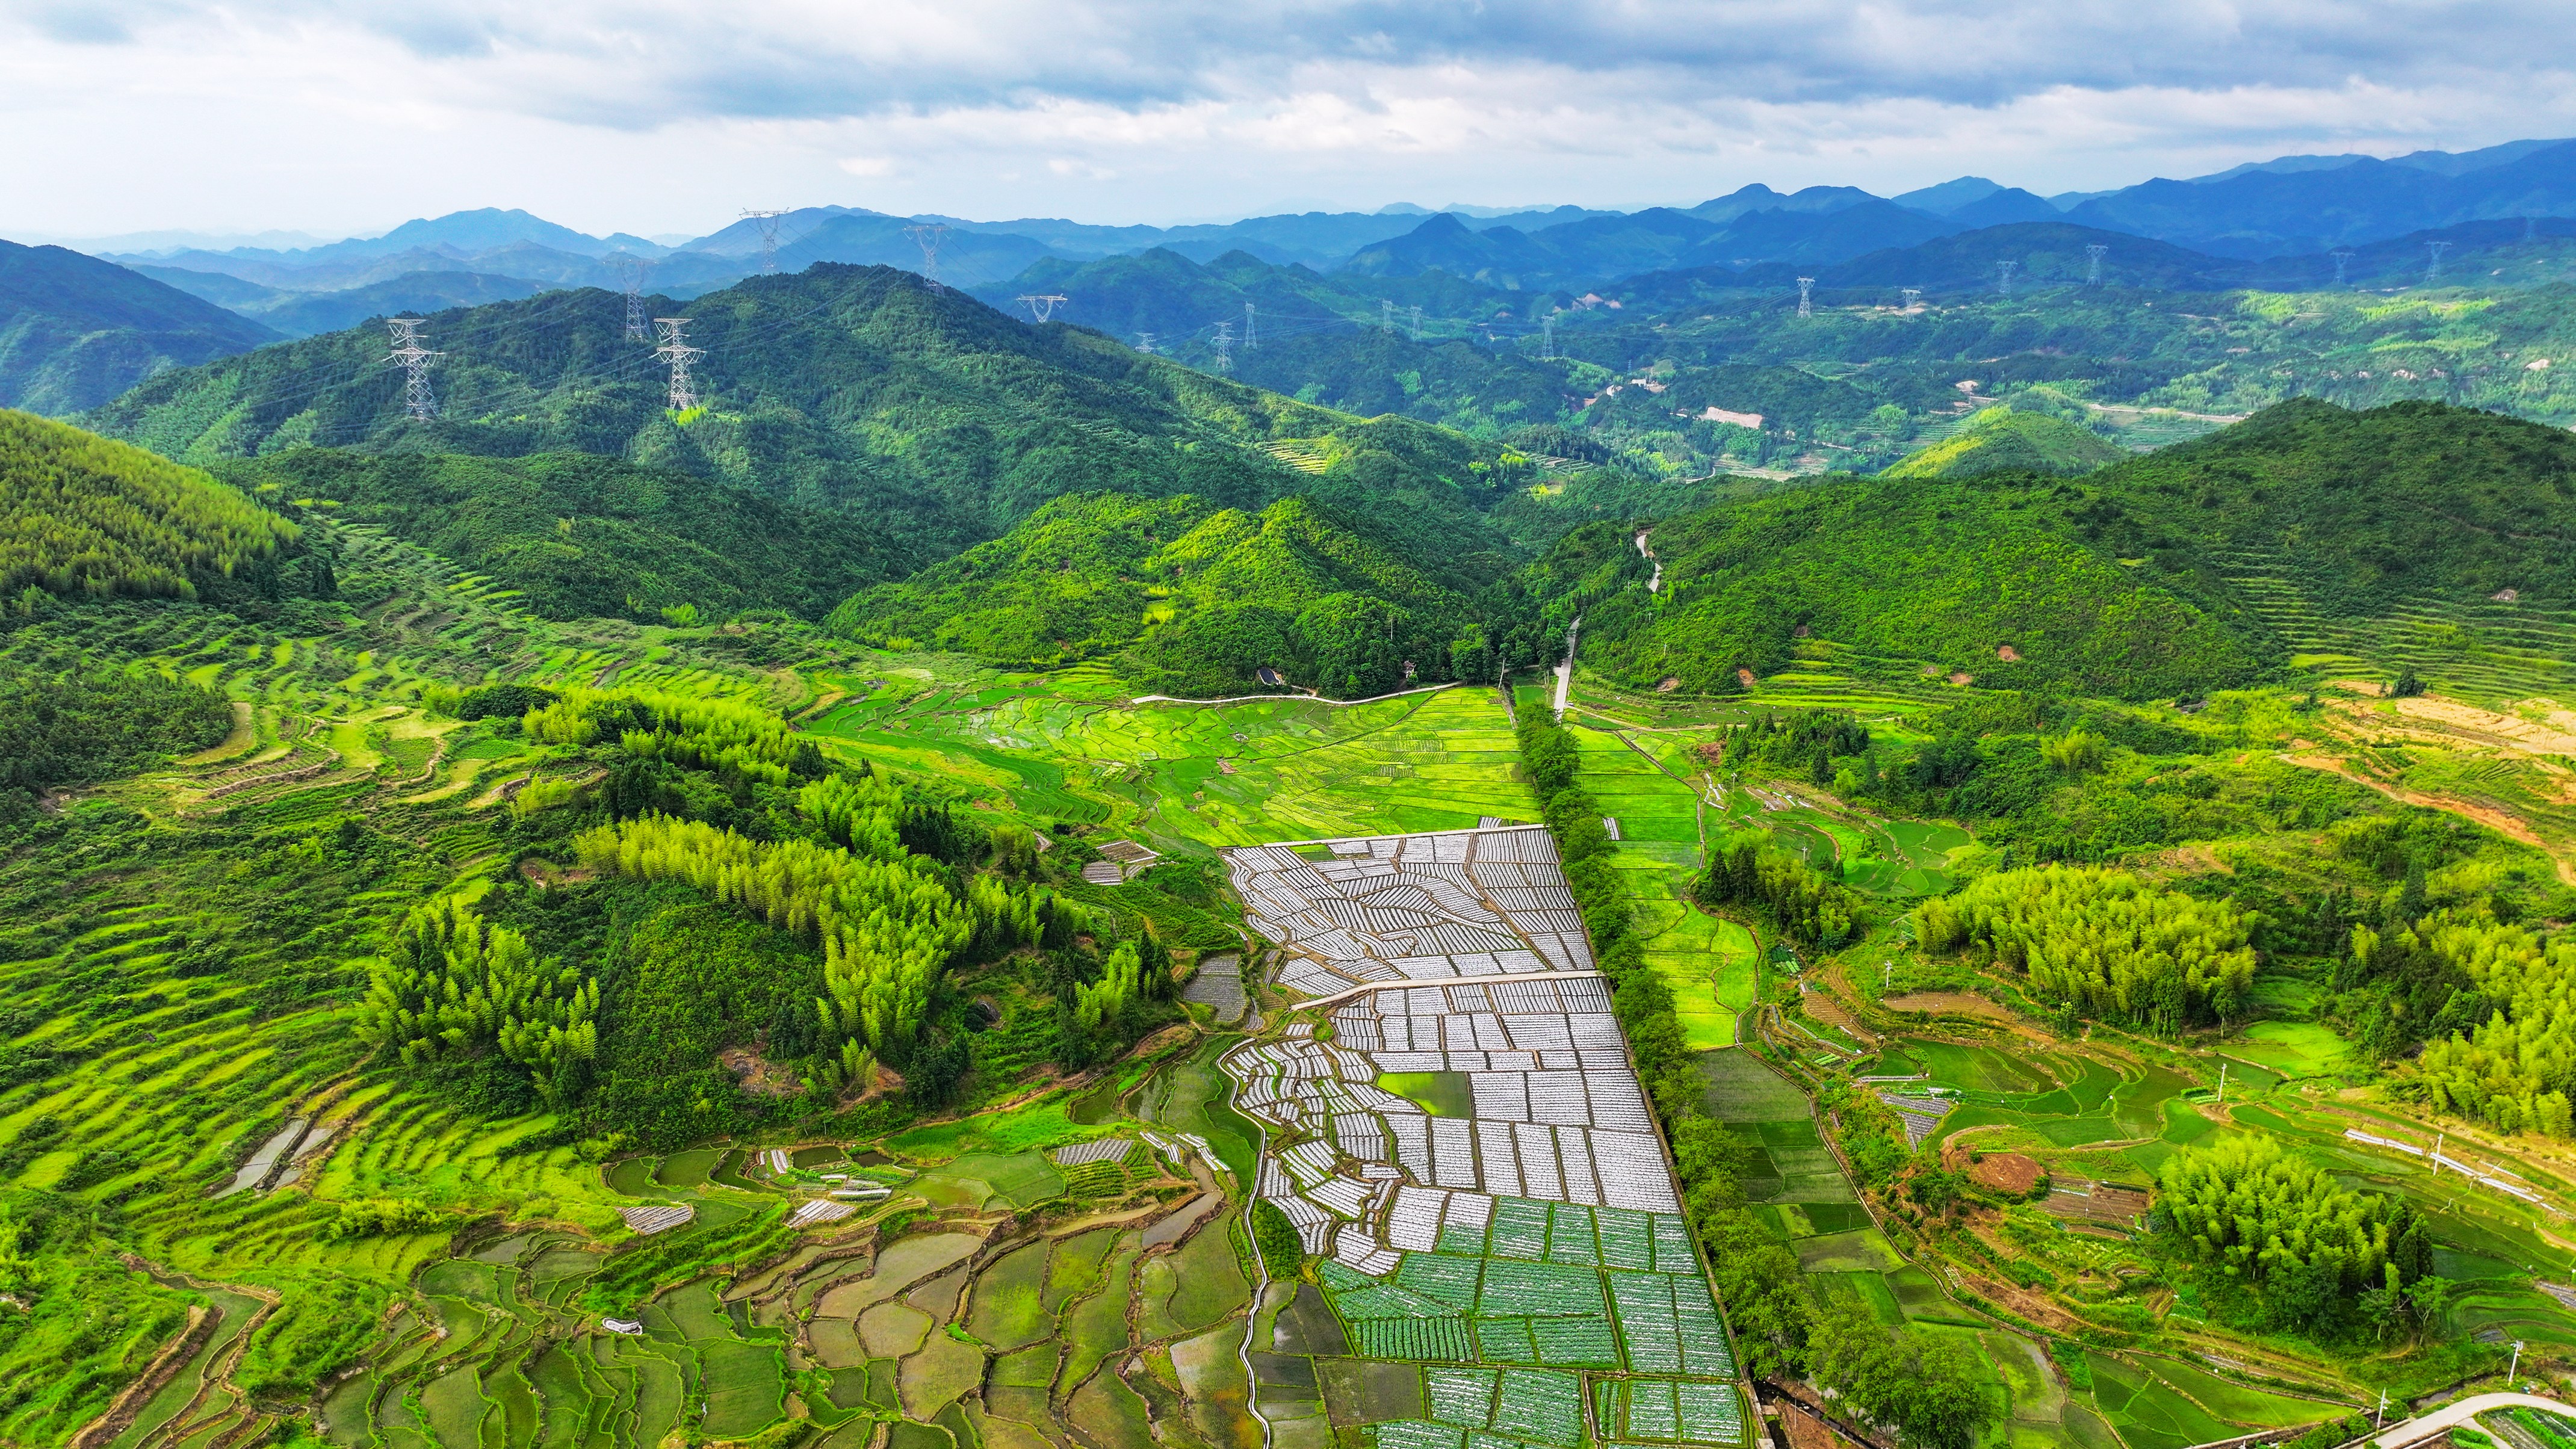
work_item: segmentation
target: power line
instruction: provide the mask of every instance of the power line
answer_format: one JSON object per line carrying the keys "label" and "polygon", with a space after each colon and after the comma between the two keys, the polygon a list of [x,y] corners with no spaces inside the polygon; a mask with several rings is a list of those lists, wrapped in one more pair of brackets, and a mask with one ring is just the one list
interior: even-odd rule
{"label": "power line", "polygon": [[1797,314],[1802,319],[1811,317],[1811,294],[1815,279],[1811,277],[1800,277],[1796,279],[1799,291],[1799,298]]}
{"label": "power line", "polygon": [[776,254],[780,221],[788,212],[782,209],[744,209],[739,216],[754,221],[762,241],[762,273],[773,275],[776,271]]}
{"label": "power line", "polygon": [[2006,297],[2012,296],[2011,284],[2013,274],[2019,263],[2007,260],[1998,262],[1999,282],[1999,294]]}
{"label": "power line", "polygon": [[1022,295],[1016,298],[1018,302],[1029,307],[1034,323],[1043,324],[1050,320],[1055,305],[1066,303],[1070,299],[1062,294],[1038,294],[1034,295]]}
{"label": "power line", "polygon": [[2438,282],[2441,274],[2441,260],[2444,253],[2452,244],[2446,241],[2431,241],[2426,244],[2428,248],[2428,263],[2425,275],[2425,284],[2429,286]]}
{"label": "power line", "polygon": [[414,421],[429,422],[436,417],[437,407],[427,375],[428,362],[445,354],[424,348],[418,331],[424,318],[391,318],[386,320],[391,334],[391,350],[385,360],[401,364],[406,372],[405,405]]}
{"label": "power line", "polygon": [[923,276],[933,292],[945,291],[939,277],[937,254],[950,229],[942,223],[908,225],[904,230],[919,246],[923,255]]}
{"label": "power line", "polygon": [[2087,286],[2096,286],[2100,284],[2102,261],[2109,249],[2108,244],[2094,243],[2086,245],[2085,249],[2088,259]]}
{"label": "power line", "polygon": [[2350,250],[2340,250],[2330,253],[2335,264],[2335,271],[2333,285],[2338,288],[2343,287],[2346,283],[2347,265],[2356,253]]}
{"label": "power line", "polygon": [[690,373],[691,362],[705,355],[704,350],[686,344],[684,330],[690,319],[683,317],[654,318],[662,336],[655,355],[668,364],[670,370],[668,406],[672,411],[686,411],[699,405]]}
{"label": "power line", "polygon": [[1248,352],[1257,348],[1256,319],[1256,304],[1248,300],[1244,305],[1244,349]]}

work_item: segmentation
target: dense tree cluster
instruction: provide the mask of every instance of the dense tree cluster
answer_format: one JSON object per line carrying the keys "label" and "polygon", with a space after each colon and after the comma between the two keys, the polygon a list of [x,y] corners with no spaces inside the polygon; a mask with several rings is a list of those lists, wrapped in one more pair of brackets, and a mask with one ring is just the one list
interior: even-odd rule
{"label": "dense tree cluster", "polygon": [[2390,1283],[2410,1284],[2429,1272],[2431,1247],[2417,1214],[2396,1195],[2345,1188],[2324,1170],[2295,1160],[2270,1136],[2230,1136],[2206,1148],[2186,1149],[2164,1165],[2154,1212],[2157,1226],[2208,1278],[2252,1292],[2273,1321],[2305,1331],[2328,1327],[2363,1293]]}
{"label": "dense tree cluster", "polygon": [[1936,953],[1975,945],[2013,969],[2025,971],[2034,996],[2091,1016],[2169,1033],[2240,1013],[2257,964],[2247,921],[2228,905],[2156,887],[2125,871],[2096,867],[2050,866],[1995,873],[1917,907],[1912,917],[1919,944]]}
{"label": "dense tree cluster", "polygon": [[2532,1131],[2563,1139],[2576,1134],[2569,1099],[2576,1090],[2576,938],[2550,937],[2528,926],[2499,923],[2482,915],[2445,911],[2384,938],[2364,924],[2353,927],[2355,966],[2365,972],[2398,956],[2430,955],[2462,977],[2443,1013],[2453,1018],[2484,1015],[2428,1042],[2399,1080],[2413,1094],[2432,1105],[2509,1132]]}
{"label": "dense tree cluster", "polygon": [[148,452],[23,413],[0,409],[0,599],[22,615],[33,607],[30,594],[195,597],[201,584],[268,558],[301,537],[298,527],[196,469],[179,466]]}
{"label": "dense tree cluster", "polygon": [[482,919],[463,896],[452,896],[414,908],[397,931],[358,1012],[358,1033],[373,1047],[394,1052],[407,1070],[468,1063],[488,1054],[527,1072],[537,1094],[550,1105],[569,1106],[583,1096],[598,1046],[599,987],[577,966],[540,960],[523,934]]}
{"label": "dense tree cluster", "polygon": [[1737,903],[1766,911],[1787,936],[1811,947],[1830,951],[1848,942],[1860,923],[1861,898],[1790,852],[1777,847],[1770,831],[1751,830],[1732,833],[1713,846],[1709,867],[1692,882],[1693,898],[1710,905]]}

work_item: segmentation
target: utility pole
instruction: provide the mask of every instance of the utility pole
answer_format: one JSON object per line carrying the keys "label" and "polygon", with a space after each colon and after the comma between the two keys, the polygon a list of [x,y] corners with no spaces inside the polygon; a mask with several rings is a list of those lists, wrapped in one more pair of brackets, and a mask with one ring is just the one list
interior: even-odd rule
{"label": "utility pole", "polygon": [[2335,264],[2334,286],[2341,289],[2346,283],[2348,262],[2357,254],[2350,250],[2337,250],[2331,254]]}
{"label": "utility pole", "polygon": [[2107,244],[2095,243],[2086,245],[2085,249],[2088,259],[2087,286],[2096,286],[2100,284],[2102,260],[2109,249]]}
{"label": "utility pole", "polygon": [[385,360],[400,364],[405,369],[405,404],[411,418],[420,422],[432,421],[438,411],[427,373],[429,361],[444,354],[425,348],[418,331],[424,318],[387,318],[391,336],[391,350]]}
{"label": "utility pole", "polygon": [[1034,323],[1043,324],[1051,319],[1052,311],[1056,305],[1065,303],[1069,300],[1064,294],[1042,294],[1038,295],[1021,295],[1015,299],[1030,309]]}
{"label": "utility pole", "polygon": [[625,316],[625,336],[627,340],[650,340],[650,334],[646,325],[640,288],[641,280],[646,265],[641,258],[621,252],[609,259],[608,265],[621,276],[626,307]]}
{"label": "utility pole", "polygon": [[2514,1380],[2518,1374],[2518,1367],[2519,1355],[2524,1347],[2523,1341],[2515,1341],[2512,1346],[2514,1351],[2507,1378],[2507,1391],[2512,1389]]}
{"label": "utility pole", "polygon": [[1137,350],[1143,353],[1152,354],[1156,352],[1156,335],[1152,332],[1140,332],[1138,336]]}
{"label": "utility pole", "polygon": [[777,271],[776,260],[779,220],[788,213],[782,209],[745,209],[739,213],[742,218],[753,220],[757,228],[762,242],[763,274],[773,274]]}
{"label": "utility pole", "polygon": [[2018,265],[2016,261],[1998,261],[1999,283],[1999,294],[2006,297],[2012,296],[2011,286],[2013,274]]}
{"label": "utility pole", "polygon": [[1257,348],[1256,318],[1256,304],[1248,300],[1244,305],[1244,350],[1248,352]]}
{"label": "utility pole", "polygon": [[1910,313],[1916,310],[1922,293],[1922,289],[1909,287],[1900,289],[1903,305],[1901,310]]}
{"label": "utility pole", "polygon": [[1796,279],[1799,292],[1797,315],[1802,319],[1811,317],[1811,293],[1815,278],[1802,276]]}
{"label": "utility pole", "polygon": [[690,370],[691,362],[705,355],[704,350],[686,343],[684,329],[690,319],[683,317],[665,317],[653,319],[660,331],[660,343],[655,353],[670,368],[668,407],[675,412],[690,410],[698,405]]}
{"label": "utility pole", "polygon": [[2444,241],[2427,242],[2428,252],[2428,263],[2425,276],[2425,282],[2428,286],[2437,283],[2441,274],[2441,260],[2444,252],[2448,250],[2451,243]]}
{"label": "utility pole", "polygon": [[1411,339],[1418,343],[1422,338],[1422,320],[1423,308],[1418,304],[1411,307]]}
{"label": "utility pole", "polygon": [[1232,323],[1228,320],[1217,323],[1217,332],[1214,342],[1217,354],[1215,362],[1216,370],[1222,373],[1230,373],[1232,368],[1231,348],[1233,344]]}
{"label": "utility pole", "polygon": [[920,246],[923,256],[922,274],[933,292],[945,291],[938,274],[937,253],[950,229],[943,224],[929,223],[908,226],[903,230]]}

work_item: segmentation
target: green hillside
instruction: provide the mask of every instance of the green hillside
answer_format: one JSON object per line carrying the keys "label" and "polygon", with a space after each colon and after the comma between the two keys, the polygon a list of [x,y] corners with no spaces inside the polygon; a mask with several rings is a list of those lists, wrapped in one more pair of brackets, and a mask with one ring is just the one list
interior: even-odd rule
{"label": "green hillside", "polygon": [[2406,402],[2352,412],[2323,401],[2299,399],[2205,439],[2130,461],[2087,482],[2104,495],[2081,519],[2102,546],[2130,556],[2151,553],[2219,588],[2227,565],[2242,554],[2269,555],[2328,614],[2368,614],[2414,593],[2471,599],[2511,590],[2538,603],[2576,604],[2576,438],[2557,428],[2433,402]]}
{"label": "green hillside", "polygon": [[[1345,486],[1382,516],[1431,539],[1492,479],[1473,467],[1494,453],[1459,436],[1392,419],[1369,423],[1192,370],[1076,328],[1029,326],[894,268],[819,264],[799,274],[755,278],[687,303],[704,411],[676,418],[651,346],[625,339],[623,299],[591,289],[436,314],[422,332],[445,355],[431,370],[442,414],[424,425],[404,413],[400,374],[383,363],[384,336],[364,329],[334,333],[155,378],[86,419],[100,431],[191,462],[266,453],[304,442],[374,451],[416,450],[512,457],[560,450],[612,455],[813,507],[863,514],[905,558],[926,564],[1002,531],[1057,494],[1110,489],[1148,495],[1186,494],[1256,508],[1295,488],[1325,495]],[[1257,450],[1263,443],[1328,439],[1341,463],[1319,482]]]}
{"label": "green hillside", "polygon": [[1126,671],[1149,690],[1202,696],[1257,689],[1256,670],[1271,666],[1294,683],[1349,697],[1399,686],[1408,660],[1424,682],[1482,675],[1490,668],[1491,647],[1461,588],[1472,588],[1476,560],[1447,555],[1427,568],[1308,498],[1286,498],[1257,512],[1216,506],[1198,499],[1095,494],[1057,498],[1005,535],[908,579],[854,596],[831,616],[830,628],[875,646],[952,650],[1010,666],[1047,667],[1133,648]]}
{"label": "green hillside", "polygon": [[[1722,693],[1786,667],[1801,636],[1829,640],[1854,652],[1860,665],[1891,679],[1964,673],[1982,687],[2038,686],[2133,698],[2192,693],[2248,680],[2260,667],[2257,650],[2209,615],[2082,541],[2078,519],[2088,493],[2066,482],[1849,479],[1710,507],[1657,523],[1651,545],[1664,570],[1663,588],[1649,595],[1633,563],[1584,613],[1583,652],[1591,667],[1628,685],[1650,688],[1669,677],[1684,691]],[[1626,540],[1611,525],[1598,525],[1565,539],[1542,567],[1559,579],[1593,578]]]}
{"label": "green hillside", "polygon": [[890,572],[888,546],[865,520],[840,512],[800,506],[721,483],[584,454],[551,453],[513,460],[405,452],[376,454],[341,449],[301,448],[256,459],[218,462],[215,470],[246,488],[336,503],[340,516],[408,539],[520,593],[526,606],[546,618],[620,617],[657,622],[666,609],[692,608],[716,620],[747,609],[776,608],[818,618],[846,595]]}
{"label": "green hillside", "polygon": [[299,536],[294,525],[198,470],[175,465],[149,453],[21,412],[0,409],[0,599],[32,592],[89,597],[120,594],[187,597],[267,565]]}
{"label": "green hillside", "polygon": [[2077,477],[2129,457],[2125,451],[2078,424],[2050,415],[2007,408],[1986,408],[1974,413],[1954,434],[1894,463],[1880,475],[1891,478],[1962,478],[2007,471],[2025,471]]}
{"label": "green hillside", "polygon": [[59,247],[29,247],[0,240],[0,405],[63,416],[107,402],[142,380],[169,369],[187,367],[277,341],[281,334],[214,304],[123,267]]}

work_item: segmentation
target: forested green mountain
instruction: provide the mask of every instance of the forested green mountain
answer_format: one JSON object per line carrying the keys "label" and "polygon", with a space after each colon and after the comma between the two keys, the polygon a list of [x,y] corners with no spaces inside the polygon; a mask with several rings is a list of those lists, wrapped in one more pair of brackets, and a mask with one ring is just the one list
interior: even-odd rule
{"label": "forested green mountain", "polygon": [[775,608],[818,619],[852,590],[887,576],[893,560],[885,539],[863,517],[786,502],[726,484],[586,454],[550,453],[508,460],[449,454],[298,448],[256,459],[220,460],[214,470],[249,491],[295,499],[323,500],[342,518],[383,528],[522,593],[527,607],[549,619],[620,617],[655,623],[669,610],[719,620],[750,609]]}
{"label": "forested green mountain", "polygon": [[[622,298],[591,290],[439,314],[422,330],[445,355],[431,372],[442,415],[425,425],[405,415],[400,374],[383,363],[383,337],[360,328],[157,379],[89,417],[100,430],[187,460],[245,456],[307,442],[377,451],[433,451],[511,457],[558,450],[608,454],[815,508],[865,514],[907,571],[999,533],[1054,495],[1106,489],[1260,507],[1289,491],[1354,490],[1397,527],[1431,537],[1489,477],[1475,467],[1495,452],[1454,434],[1390,419],[1367,423],[1157,359],[1078,328],[1028,326],[892,268],[818,265],[799,275],[756,278],[690,304],[702,410],[674,416],[652,348],[624,337]],[[1309,478],[1257,449],[1304,439],[1340,460],[1321,478]]]}
{"label": "forested green mountain", "polygon": [[2006,471],[2017,471],[2073,476],[2085,474],[2130,456],[2089,429],[2059,417],[2004,407],[1977,410],[1950,436],[1904,458],[1882,473],[1891,478],[1927,477],[1959,478]]}
{"label": "forested green mountain", "polygon": [[2403,402],[2358,413],[2306,399],[2288,402],[2208,438],[2136,459],[2085,481],[2099,496],[2075,516],[2086,537],[2114,554],[2153,557],[2161,568],[2191,571],[2210,594],[2227,589],[2224,575],[2254,559],[2285,572],[2324,613],[2370,615],[2409,595],[2476,599],[2510,590],[2518,597],[2564,606],[2576,596],[2576,440],[2560,429],[2439,403]]}
{"label": "forested green mountain", "polygon": [[300,536],[293,524],[198,470],[22,412],[0,410],[0,599],[14,599],[18,614],[30,613],[35,593],[85,598],[124,596],[195,598],[203,591],[221,592],[269,573]]}
{"label": "forested green mountain", "polygon": [[1480,618],[1468,595],[1499,582],[1511,560],[1497,552],[1466,552],[1476,533],[1470,526],[1456,548],[1408,557],[1361,521],[1295,496],[1258,510],[1219,508],[1198,499],[1097,494],[1059,497],[1005,535],[906,580],[856,595],[831,617],[830,627],[874,646],[954,650],[1005,664],[1045,667],[1127,650],[1122,671],[1152,691],[1204,695],[1258,690],[1265,666],[1295,683],[1346,697],[1382,692],[1412,677],[1428,681],[1484,677],[1493,667],[1496,639],[1513,620]]}
{"label": "forested green mountain", "polygon": [[242,352],[276,340],[280,333],[125,268],[58,247],[28,247],[0,240],[0,404],[58,416],[97,406],[156,373]]}
{"label": "forested green mountain", "polygon": [[1963,675],[1988,688],[2046,687],[2125,697],[2185,694],[2250,680],[2263,663],[2255,647],[2182,597],[2087,545],[2079,535],[2089,490],[2051,480],[2014,475],[1989,479],[1846,480],[1718,505],[1658,522],[1651,536],[1664,584],[1650,594],[1622,529],[1604,523],[1570,534],[1539,567],[1549,596],[1583,602],[1583,652],[1592,666],[1631,686],[1651,688],[1668,678],[1690,692],[1725,693],[1788,665],[1795,640],[1810,635],[1847,647],[1857,668],[1899,679],[1924,671]]}

